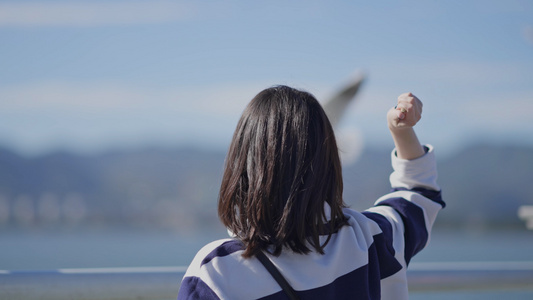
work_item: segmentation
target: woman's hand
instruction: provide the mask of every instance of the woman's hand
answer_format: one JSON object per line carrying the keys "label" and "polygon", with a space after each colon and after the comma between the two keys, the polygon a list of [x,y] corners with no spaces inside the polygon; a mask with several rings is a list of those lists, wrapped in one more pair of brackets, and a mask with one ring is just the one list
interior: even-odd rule
{"label": "woman's hand", "polygon": [[388,125],[396,147],[396,154],[398,158],[411,160],[423,156],[425,152],[419,141],[413,128],[421,118],[422,108],[422,102],[415,96],[411,93],[404,93],[398,97],[398,103],[396,107],[389,110],[387,116]]}
{"label": "woman's hand", "polygon": [[394,130],[401,129],[410,128],[414,127],[421,118],[423,104],[418,98],[411,93],[404,93],[398,97],[397,107],[391,108],[387,114],[388,126],[390,130]]}

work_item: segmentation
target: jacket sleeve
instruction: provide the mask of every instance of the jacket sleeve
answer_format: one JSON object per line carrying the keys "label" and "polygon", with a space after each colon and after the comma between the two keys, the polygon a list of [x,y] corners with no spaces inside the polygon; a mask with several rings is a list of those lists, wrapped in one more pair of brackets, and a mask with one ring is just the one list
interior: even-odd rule
{"label": "jacket sleeve", "polygon": [[384,238],[392,243],[390,250],[403,267],[407,266],[413,256],[425,247],[430,239],[431,229],[438,213],[445,205],[442,199],[440,187],[436,184],[437,176],[436,162],[432,146],[425,146],[426,155],[413,160],[398,159],[395,149],[391,154],[392,160],[393,172],[390,177],[392,192],[378,199],[373,207],[364,212],[364,215],[376,222],[382,228],[383,234],[389,235]]}

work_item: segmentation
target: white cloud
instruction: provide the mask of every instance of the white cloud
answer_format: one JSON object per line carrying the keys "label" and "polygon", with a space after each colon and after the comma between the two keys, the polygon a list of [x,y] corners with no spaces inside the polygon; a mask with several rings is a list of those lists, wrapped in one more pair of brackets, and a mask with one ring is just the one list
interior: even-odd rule
{"label": "white cloud", "polygon": [[129,87],[110,84],[84,84],[48,81],[50,82],[44,82],[4,87],[0,93],[0,97],[4,100],[0,104],[0,108],[5,111],[18,111],[32,109],[38,109],[61,108],[70,110],[75,109],[107,109],[123,107],[144,101],[148,94],[137,91],[134,87]]}
{"label": "white cloud", "polygon": [[60,109],[67,112],[76,113],[89,112],[93,113],[118,112],[137,112],[148,115],[157,113],[161,111],[174,111],[183,114],[190,114],[210,116],[234,117],[240,114],[248,102],[259,91],[267,86],[263,82],[224,84],[201,86],[191,86],[176,88],[172,87],[166,88],[140,87],[133,85],[121,84],[109,82],[101,83],[88,83],[48,81],[44,82],[3,87],[0,91],[0,111],[13,114],[30,111],[42,111]]}
{"label": "white cloud", "polygon": [[[2,124],[0,131],[0,143],[15,145],[30,152],[37,152],[44,148],[71,147],[85,151],[92,151],[119,145],[135,145],[143,143],[177,143],[181,141],[209,144],[224,144],[229,141],[238,119],[246,105],[258,92],[272,83],[272,81],[219,83],[203,86],[188,85],[179,87],[145,87],[112,82],[86,83],[53,81],[0,88],[0,117]],[[481,130],[504,136],[508,133],[522,134],[533,129],[529,114],[533,109],[533,91],[525,88],[517,91],[503,90],[497,93],[475,89],[466,91],[451,89],[442,89],[441,93],[434,93],[429,89],[413,92],[424,101],[424,116],[419,131],[424,139],[437,144],[448,137],[452,142],[472,132]],[[340,135],[346,127],[359,129],[367,144],[389,139],[385,121],[386,111],[395,104],[396,98],[400,92],[379,81],[375,83],[371,75],[355,102],[348,109],[340,128]],[[304,86],[313,87],[310,91],[320,99],[329,90],[320,83],[308,83]],[[295,83],[284,82],[289,85],[299,86]]]}
{"label": "white cloud", "polygon": [[193,7],[181,4],[171,1],[160,0],[156,1],[138,1],[83,2],[46,2],[0,3],[0,27],[24,27],[47,26],[75,26],[86,27],[112,25],[122,25],[156,23],[179,21],[189,17],[194,14]]}
{"label": "white cloud", "polygon": [[[89,83],[51,81],[6,87],[0,90],[0,117],[2,124],[0,131],[0,144],[8,145],[24,153],[31,155],[52,149],[62,148],[89,153],[115,147],[138,147],[146,144],[171,145],[190,143],[201,146],[225,149],[226,145],[230,140],[237,121],[248,102],[261,90],[271,85],[272,81],[250,82],[239,82],[202,86],[169,87],[165,88],[145,87],[107,82]],[[352,129],[349,134],[343,134],[343,149],[344,159],[354,160],[360,151],[361,142],[354,145],[354,137]],[[345,127],[342,132],[347,133]]]}
{"label": "white cloud", "polygon": [[10,145],[28,153],[34,153],[53,148],[74,148],[78,151],[94,151],[122,145],[137,145],[146,143],[167,144],[193,141],[200,144],[223,144],[229,140],[239,117],[246,104],[264,85],[260,83],[241,83],[232,85],[192,86],[177,88],[140,87],[132,85],[103,83],[43,82],[43,83],[5,87],[0,90],[0,119],[2,123],[0,130],[0,144]]}
{"label": "white cloud", "polygon": [[36,153],[48,149],[65,147],[79,151],[95,151],[119,145],[134,145],[151,142],[164,144],[194,141],[196,143],[225,145],[230,139],[238,119],[248,102],[261,90],[271,85],[272,81],[267,80],[255,82],[238,82],[199,86],[190,85],[179,87],[143,87],[121,83],[103,82],[74,82],[52,81],[3,87],[0,91],[0,117],[2,124],[0,131],[0,143],[11,145],[28,153]]}

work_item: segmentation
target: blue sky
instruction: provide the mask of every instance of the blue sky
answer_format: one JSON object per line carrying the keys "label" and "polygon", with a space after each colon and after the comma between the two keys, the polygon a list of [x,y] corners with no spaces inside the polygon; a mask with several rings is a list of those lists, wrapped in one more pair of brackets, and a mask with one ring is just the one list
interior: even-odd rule
{"label": "blue sky", "polygon": [[58,149],[87,153],[127,147],[196,145],[202,147],[225,150],[244,106],[261,89],[276,84],[285,84],[310,91],[322,102],[357,72],[365,72],[366,81],[354,104],[349,107],[338,134],[356,135],[358,143],[368,146],[391,146],[384,115],[400,93],[411,91],[424,101],[424,116],[417,129],[423,143],[431,143],[448,153],[479,141],[495,144],[511,143],[533,145],[533,56],[533,1],[195,1],[0,1],[0,145],[28,155],[35,155]]}

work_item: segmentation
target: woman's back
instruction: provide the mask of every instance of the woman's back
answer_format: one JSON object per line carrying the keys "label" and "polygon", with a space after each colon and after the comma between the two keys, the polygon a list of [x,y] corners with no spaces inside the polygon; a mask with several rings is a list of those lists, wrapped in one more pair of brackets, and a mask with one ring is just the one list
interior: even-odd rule
{"label": "woman's back", "polygon": [[[255,122],[262,116],[252,118],[253,130],[245,126],[251,114],[245,111],[237,128],[228,157],[219,203],[219,215],[226,226],[236,233],[233,237],[211,243],[200,250],[189,267],[181,285],[178,299],[287,299],[287,295],[256,257],[258,251],[266,254],[301,299],[408,299],[406,269],[411,257],[426,246],[436,214],[444,205],[436,180],[437,176],[436,165],[432,147],[421,147],[411,127],[418,121],[422,105],[412,94],[404,94],[399,99],[397,109],[391,109],[388,116],[389,124],[397,148],[391,155],[394,172],[390,177],[392,192],[378,199],[375,206],[361,213],[344,207],[341,195],[342,185],[337,151],[331,127],[326,117],[326,124],[299,129],[297,122],[290,125],[301,136],[315,135],[299,145],[301,151],[285,146],[269,152],[269,144],[258,140],[271,122],[276,117],[266,118],[266,123]],[[278,167],[286,158],[298,160],[281,181],[275,176],[285,172]],[[261,162],[265,153],[273,154],[277,161]],[[289,114],[280,118],[290,117],[294,114],[275,108],[276,114]],[[327,151],[311,149],[309,145],[320,147],[328,144]],[[297,97],[293,91],[284,89],[284,93]],[[271,136],[270,144],[283,138]],[[286,188],[287,193],[280,193],[276,189]],[[292,151],[301,154],[291,158]],[[323,135],[315,133],[325,128]],[[319,106],[312,109],[323,112]]]}

